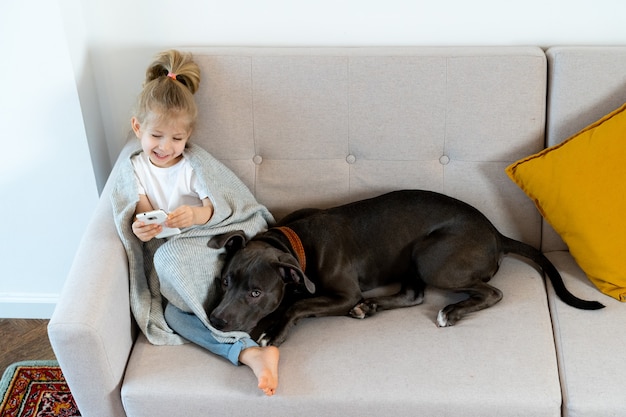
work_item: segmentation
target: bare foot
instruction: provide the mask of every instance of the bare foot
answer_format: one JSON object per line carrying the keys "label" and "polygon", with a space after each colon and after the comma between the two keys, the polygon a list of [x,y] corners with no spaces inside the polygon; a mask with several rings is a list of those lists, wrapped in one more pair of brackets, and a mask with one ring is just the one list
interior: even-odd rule
{"label": "bare foot", "polygon": [[265,347],[252,347],[244,349],[239,356],[239,361],[244,364],[250,367],[258,380],[258,388],[262,390],[266,395],[270,396],[274,395],[276,389],[278,384],[278,373],[279,351],[277,347],[273,346],[267,346]]}

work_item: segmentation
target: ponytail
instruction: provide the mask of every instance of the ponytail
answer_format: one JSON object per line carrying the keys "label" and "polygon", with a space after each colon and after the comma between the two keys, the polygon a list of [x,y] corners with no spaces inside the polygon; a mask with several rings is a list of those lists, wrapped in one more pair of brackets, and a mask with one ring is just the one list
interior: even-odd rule
{"label": "ponytail", "polygon": [[160,53],[146,71],[146,76],[143,86],[143,90],[139,96],[135,115],[139,121],[143,123],[150,112],[157,112],[162,114],[173,111],[184,112],[189,115],[192,129],[197,117],[197,109],[193,95],[198,90],[200,81],[200,70],[198,66],[193,60],[190,53],[184,53],[174,50],[169,50]]}

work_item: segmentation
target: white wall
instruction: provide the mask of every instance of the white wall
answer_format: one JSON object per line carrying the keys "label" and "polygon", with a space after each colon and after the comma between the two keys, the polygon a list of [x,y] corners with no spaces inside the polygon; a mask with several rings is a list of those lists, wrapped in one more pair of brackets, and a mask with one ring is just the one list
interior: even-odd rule
{"label": "white wall", "polygon": [[0,317],[49,317],[53,309],[71,264],[73,256],[98,196],[91,163],[75,84],[58,4],[45,0],[3,0],[0,4],[0,153],[0,213],[2,237],[0,241]]}
{"label": "white wall", "polygon": [[[0,39],[1,73],[0,114],[3,161],[0,167],[1,214],[4,235],[0,255],[3,268],[0,277],[0,317],[31,314],[39,304],[50,308],[61,288],[91,208],[128,133],[130,109],[141,86],[145,67],[156,52],[173,46],[210,45],[328,46],[389,45],[567,45],[626,44],[626,3],[621,0],[536,0],[514,1],[490,0],[306,0],[130,0],[85,1],[79,0],[1,0],[0,5]],[[42,207],[52,213],[52,220],[43,221],[37,213]]]}

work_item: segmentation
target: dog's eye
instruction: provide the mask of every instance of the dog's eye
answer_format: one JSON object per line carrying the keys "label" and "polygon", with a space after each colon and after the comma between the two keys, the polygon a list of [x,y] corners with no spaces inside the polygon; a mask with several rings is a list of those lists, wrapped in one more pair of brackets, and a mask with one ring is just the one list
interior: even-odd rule
{"label": "dog's eye", "polygon": [[250,292],[250,296],[254,298],[258,298],[261,294],[261,291],[257,290],[253,290]]}
{"label": "dog's eye", "polygon": [[228,287],[229,285],[230,280],[230,276],[227,276],[222,278],[222,284],[224,287]]}

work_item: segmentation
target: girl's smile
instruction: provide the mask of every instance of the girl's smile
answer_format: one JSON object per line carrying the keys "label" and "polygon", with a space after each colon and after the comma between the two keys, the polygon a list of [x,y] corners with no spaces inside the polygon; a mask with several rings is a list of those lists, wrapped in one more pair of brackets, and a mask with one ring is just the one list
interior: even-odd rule
{"label": "girl's smile", "polygon": [[160,155],[159,150],[153,150],[149,157],[151,161],[154,165],[161,166],[165,165],[171,158],[171,154],[161,154]]}

